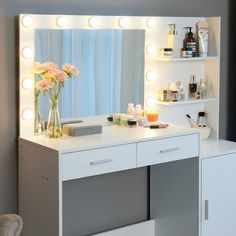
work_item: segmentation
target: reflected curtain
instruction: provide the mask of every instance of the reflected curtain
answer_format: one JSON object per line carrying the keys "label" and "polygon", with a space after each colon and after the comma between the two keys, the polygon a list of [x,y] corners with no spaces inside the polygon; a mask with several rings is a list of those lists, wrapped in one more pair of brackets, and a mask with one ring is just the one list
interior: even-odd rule
{"label": "reflected curtain", "polygon": [[[144,31],[135,29],[131,35],[129,30],[41,30],[36,30],[35,37],[35,61],[43,62],[50,61],[55,62],[60,68],[64,63],[69,63],[78,67],[80,71],[79,75],[65,82],[65,85],[61,92],[60,99],[60,112],[61,118],[77,117],[124,112],[126,112],[128,102],[143,104],[143,95],[144,53]],[[43,120],[47,120],[48,110],[48,98],[41,93],[40,100],[40,106]]]}

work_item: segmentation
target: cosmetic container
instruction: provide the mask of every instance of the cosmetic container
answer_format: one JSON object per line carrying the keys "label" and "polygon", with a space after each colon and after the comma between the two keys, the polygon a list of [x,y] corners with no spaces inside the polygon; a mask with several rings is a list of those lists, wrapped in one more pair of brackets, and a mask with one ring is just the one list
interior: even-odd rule
{"label": "cosmetic container", "polygon": [[194,75],[192,75],[190,76],[189,91],[189,98],[194,99],[196,98],[197,86],[196,80]]}
{"label": "cosmetic container", "polygon": [[192,56],[195,57],[196,55],[196,48],[197,50],[196,40],[193,36],[192,27],[185,27],[186,31],[187,30],[184,41],[184,46],[183,48],[191,49],[192,51]]}

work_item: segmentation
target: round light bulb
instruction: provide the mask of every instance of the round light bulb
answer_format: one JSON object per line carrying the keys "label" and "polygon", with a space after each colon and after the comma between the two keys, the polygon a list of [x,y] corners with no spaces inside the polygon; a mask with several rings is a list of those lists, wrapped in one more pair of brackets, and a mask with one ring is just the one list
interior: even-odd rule
{"label": "round light bulb", "polygon": [[32,110],[27,108],[28,109],[25,109],[22,113],[22,118],[27,121],[30,120],[34,119],[33,118],[33,114]]}
{"label": "round light bulb", "polygon": [[22,22],[23,26],[27,27],[31,27],[33,23],[33,20],[31,16],[30,15],[26,15],[22,18]]}
{"label": "round light bulb", "polygon": [[155,54],[156,50],[155,46],[153,44],[149,44],[148,46],[147,44],[146,50],[149,55],[151,55]]}
{"label": "round light bulb", "polygon": [[32,48],[28,47],[24,47],[26,48],[23,48],[22,52],[22,56],[25,58],[31,58],[33,56],[33,52]]}
{"label": "round light bulb", "polygon": [[119,19],[119,23],[120,27],[124,28],[127,27],[128,23],[128,18],[127,17],[123,17]]}
{"label": "round light bulb", "polygon": [[148,81],[152,81],[155,80],[156,76],[156,74],[152,71],[148,71],[146,74],[146,78]]}
{"label": "round light bulb", "polygon": [[148,99],[147,97],[146,103],[148,107],[153,107],[156,103],[155,99],[151,97],[149,97]]}
{"label": "round light bulb", "polygon": [[153,18],[148,18],[146,23],[149,28],[151,28],[155,27],[156,23],[156,20]]}
{"label": "round light bulb", "polygon": [[90,17],[89,20],[89,24],[92,28],[96,28],[97,27],[99,23],[98,19],[94,17]]}
{"label": "round light bulb", "polygon": [[32,88],[34,84],[34,82],[29,78],[27,78],[23,80],[22,83],[22,87],[27,90]]}
{"label": "round light bulb", "polygon": [[65,17],[61,16],[57,18],[56,22],[57,26],[61,28],[65,27],[66,23],[66,21]]}

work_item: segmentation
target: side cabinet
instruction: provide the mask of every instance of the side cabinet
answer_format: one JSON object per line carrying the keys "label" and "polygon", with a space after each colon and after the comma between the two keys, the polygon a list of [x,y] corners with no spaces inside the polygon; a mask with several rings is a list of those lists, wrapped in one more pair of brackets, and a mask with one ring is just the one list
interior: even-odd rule
{"label": "side cabinet", "polygon": [[202,161],[202,236],[236,236],[236,153],[232,153],[234,154],[230,154],[204,159]]}

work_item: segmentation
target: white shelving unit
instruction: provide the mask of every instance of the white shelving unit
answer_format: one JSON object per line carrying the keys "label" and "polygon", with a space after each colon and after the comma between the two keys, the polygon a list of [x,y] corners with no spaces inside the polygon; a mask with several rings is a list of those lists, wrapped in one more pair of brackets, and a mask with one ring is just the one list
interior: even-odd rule
{"label": "white shelving unit", "polygon": [[[158,29],[156,33],[156,40],[155,45],[157,50],[155,55],[146,55],[148,61],[150,57],[155,58],[155,62],[149,70],[154,70],[157,76],[155,80],[145,82],[145,98],[146,100],[151,97],[155,100],[153,108],[146,106],[146,109],[157,110],[160,114],[160,120],[175,123],[182,125],[189,126],[186,116],[187,113],[197,122],[198,112],[205,110],[208,124],[211,128],[211,138],[219,138],[219,98],[220,64],[220,17],[157,17],[158,23]],[[178,31],[178,48],[182,48],[185,35],[185,31],[184,27],[189,26],[193,26],[193,32],[196,33],[196,25],[199,21],[206,20],[209,26],[209,44],[208,57],[180,58],[164,58],[160,56],[161,48],[165,48],[168,34],[168,24],[172,24],[175,23]],[[180,80],[185,90],[186,100],[175,102],[161,102],[159,98],[159,91],[162,89],[167,89],[172,81],[175,83]],[[207,83],[207,99],[190,100],[188,95],[190,76],[195,74],[198,84],[201,79],[205,79]]]}

